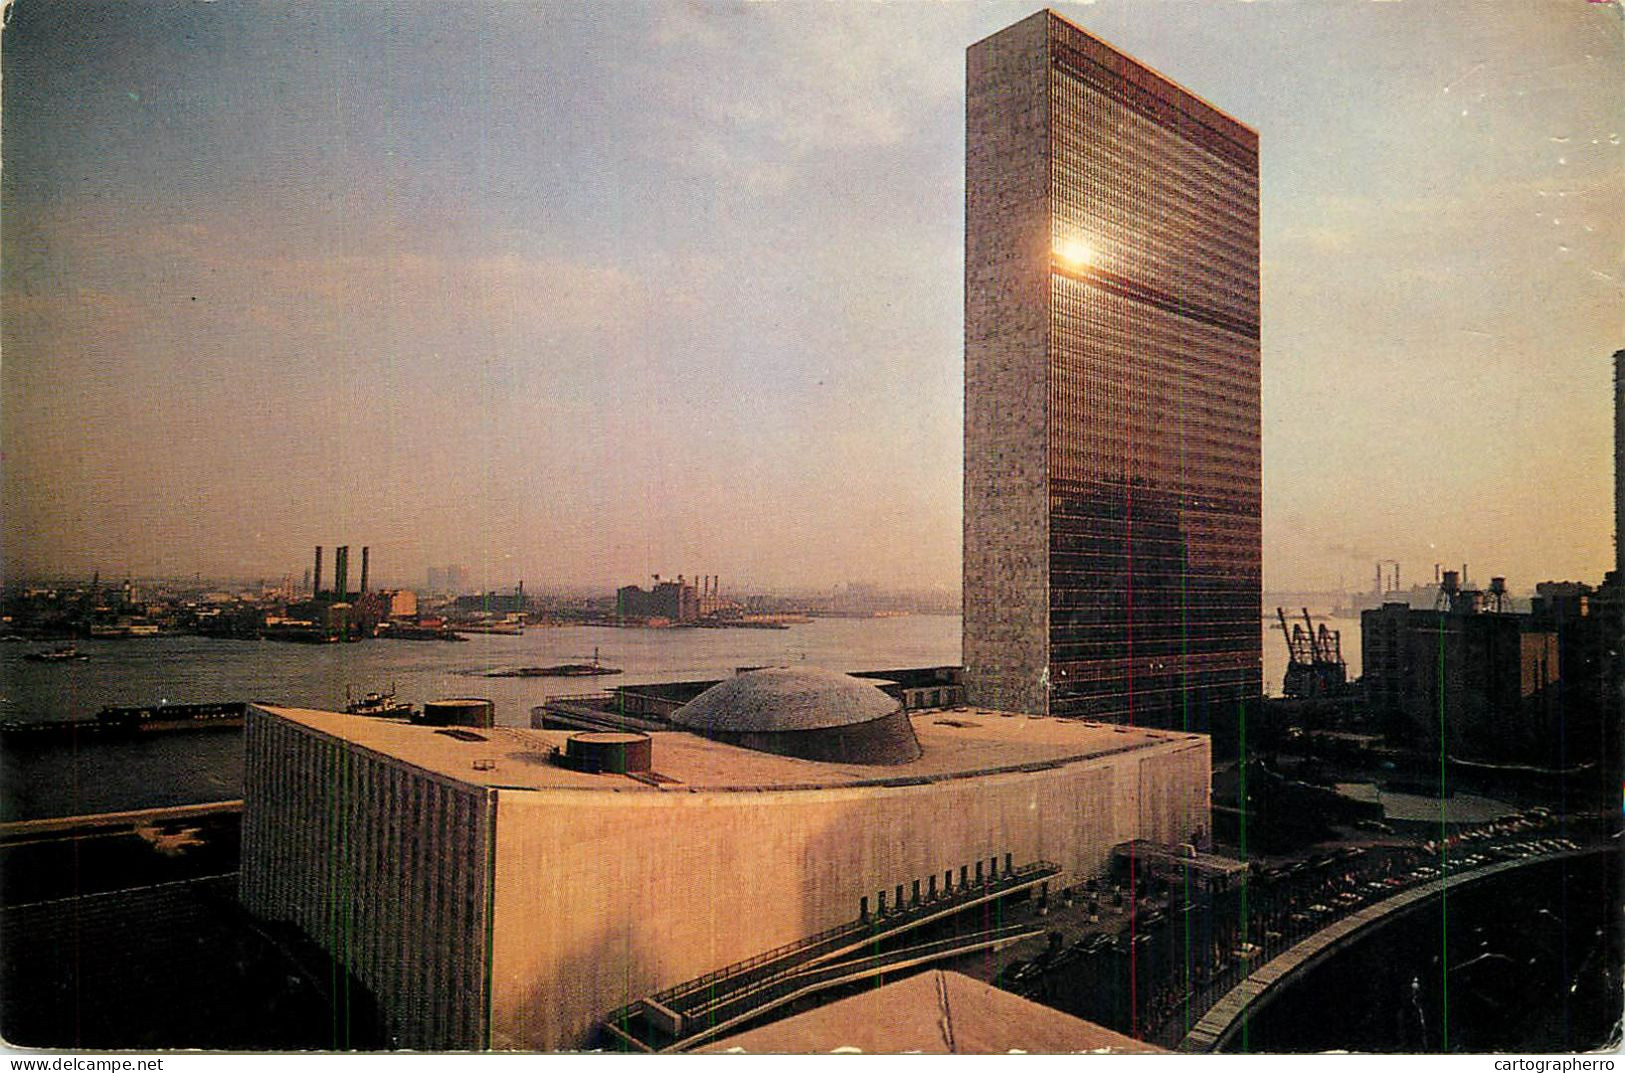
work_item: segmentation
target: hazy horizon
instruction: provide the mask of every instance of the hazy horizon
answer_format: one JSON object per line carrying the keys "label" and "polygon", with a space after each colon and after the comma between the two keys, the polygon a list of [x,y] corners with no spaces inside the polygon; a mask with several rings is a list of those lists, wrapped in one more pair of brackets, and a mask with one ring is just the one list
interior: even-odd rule
{"label": "hazy horizon", "polygon": [[[764,588],[827,588],[851,580],[922,589],[959,587],[962,355],[964,49],[1038,5],[173,5],[19,3],[5,31],[0,405],[6,573],[300,578],[315,544],[371,545],[376,577],[404,582],[456,562],[481,586],[594,587],[700,572]],[[1623,346],[1625,35],[1615,3],[1098,2],[1056,9],[1261,131],[1265,587],[1369,589],[1374,559],[1400,559],[1405,586],[1462,562],[1525,593],[1545,578],[1599,581],[1612,562],[1612,352]]]}

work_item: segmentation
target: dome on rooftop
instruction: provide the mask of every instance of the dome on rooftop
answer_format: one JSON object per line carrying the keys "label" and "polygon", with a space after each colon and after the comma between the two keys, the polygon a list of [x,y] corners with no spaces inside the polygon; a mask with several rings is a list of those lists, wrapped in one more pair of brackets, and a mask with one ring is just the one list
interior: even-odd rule
{"label": "dome on rooftop", "polygon": [[900,702],[881,691],[875,682],[820,668],[777,667],[745,671],[712,687],[672,714],[672,721],[687,728],[731,731],[776,732],[820,729],[872,721],[898,710]]}
{"label": "dome on rooftop", "polygon": [[866,764],[895,764],[908,762],[920,756],[920,747],[900,701],[880,690],[874,681],[819,668],[807,667],[777,667],[743,672],[712,687],[670,715],[673,724],[704,736],[758,750],[814,760]]}

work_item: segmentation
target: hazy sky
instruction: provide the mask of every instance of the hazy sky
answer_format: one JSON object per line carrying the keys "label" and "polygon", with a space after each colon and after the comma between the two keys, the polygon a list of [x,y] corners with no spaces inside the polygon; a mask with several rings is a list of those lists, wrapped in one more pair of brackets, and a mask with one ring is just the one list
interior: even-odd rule
{"label": "hazy sky", "polygon": [[[488,584],[617,583],[661,573],[718,573],[734,583],[829,585],[849,578],[956,587],[960,557],[964,48],[1036,9],[1036,4],[53,3],[19,0],[4,35],[3,422],[6,569],[299,576],[314,544],[371,544],[379,576],[420,583],[426,565],[461,561]],[[1191,3],[1101,0],[1062,12],[1261,130],[1266,585],[1368,585],[1375,557],[1403,560],[1408,581],[1462,560],[1523,590],[1547,576],[1598,580],[1611,560],[1611,352],[1625,343],[1625,42],[1618,6],[1581,0]]]}

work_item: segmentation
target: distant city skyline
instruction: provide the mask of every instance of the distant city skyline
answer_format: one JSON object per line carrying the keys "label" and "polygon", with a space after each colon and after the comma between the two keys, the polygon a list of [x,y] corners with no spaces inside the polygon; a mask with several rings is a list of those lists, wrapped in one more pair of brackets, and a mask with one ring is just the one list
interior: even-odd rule
{"label": "distant city skyline", "polygon": [[[314,544],[372,545],[379,580],[423,579],[429,566],[461,563],[488,585],[606,586],[694,570],[757,586],[827,588],[857,577],[902,587],[957,587],[960,567],[964,48],[1038,7],[1036,5],[459,6],[321,4],[303,7],[18,5],[6,31],[1,405],[5,574],[300,576]],[[1260,129],[1263,275],[1264,586],[1367,589],[1375,559],[1401,560],[1407,584],[1462,561],[1525,592],[1547,577],[1597,581],[1612,564],[1612,352],[1619,350],[1625,102],[1616,92],[1625,50],[1618,4],[1099,3],[1057,10]]]}

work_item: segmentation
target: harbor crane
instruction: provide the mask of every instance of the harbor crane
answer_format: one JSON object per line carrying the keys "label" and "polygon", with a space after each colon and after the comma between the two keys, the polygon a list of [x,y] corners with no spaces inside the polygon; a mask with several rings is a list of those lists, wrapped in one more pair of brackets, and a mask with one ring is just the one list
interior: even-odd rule
{"label": "harbor crane", "polygon": [[1283,683],[1283,694],[1295,698],[1321,697],[1340,693],[1347,685],[1347,669],[1340,650],[1340,631],[1330,630],[1324,622],[1316,627],[1307,609],[1302,609],[1303,624],[1289,624],[1283,608],[1277,607],[1277,615],[1288,649],[1289,661]]}

